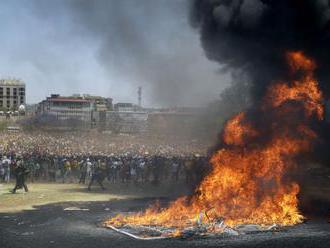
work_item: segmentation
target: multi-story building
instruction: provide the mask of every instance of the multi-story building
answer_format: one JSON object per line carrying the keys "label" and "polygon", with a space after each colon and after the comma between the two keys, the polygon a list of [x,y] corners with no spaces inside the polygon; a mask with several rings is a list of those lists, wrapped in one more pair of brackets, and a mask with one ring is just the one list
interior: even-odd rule
{"label": "multi-story building", "polygon": [[92,101],[78,97],[63,97],[57,94],[53,94],[45,100],[38,104],[37,113],[39,120],[48,124],[58,125],[60,124],[69,125],[86,126],[90,126],[92,113],[94,107]]}
{"label": "multi-story building", "polygon": [[83,128],[94,126],[98,116],[96,113],[109,111],[112,110],[112,99],[98,96],[76,94],[71,96],[61,96],[57,94],[53,94],[45,100],[39,103],[37,109],[36,113],[38,117],[38,120],[46,124],[58,125],[63,126],[74,126],[78,128]]}
{"label": "multi-story building", "polygon": [[9,110],[14,111],[18,110],[18,109],[20,105],[25,105],[26,103],[25,83],[23,81],[16,79],[0,79],[0,109],[5,110]]}
{"label": "multi-story building", "polygon": [[112,98],[108,98],[100,96],[95,96],[88,94],[84,94],[82,95],[81,95],[83,99],[89,100],[93,102],[95,107],[95,111],[109,111],[113,110],[113,105],[112,100],[113,102]]}
{"label": "multi-story building", "polygon": [[133,104],[134,103],[125,103],[122,102],[114,104],[114,109],[115,111],[126,112],[135,112],[140,110],[142,108],[138,106]]}
{"label": "multi-story building", "polygon": [[38,121],[46,126],[83,129],[96,128],[102,131],[110,131],[114,133],[143,133],[145,132],[159,134],[190,135],[198,116],[200,109],[191,108],[159,109],[144,109],[131,103],[120,103],[112,104],[112,99],[98,96],[86,95],[61,96],[54,94],[38,104],[36,113],[36,117]]}

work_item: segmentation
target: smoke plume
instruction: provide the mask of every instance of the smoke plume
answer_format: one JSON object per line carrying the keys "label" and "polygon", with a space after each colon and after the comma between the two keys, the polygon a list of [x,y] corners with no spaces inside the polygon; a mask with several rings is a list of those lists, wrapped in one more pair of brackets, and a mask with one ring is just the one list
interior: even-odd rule
{"label": "smoke plume", "polygon": [[189,0],[161,0],[157,1],[151,0],[132,1],[128,0],[100,0],[95,1],[81,0],[68,2],[73,18],[80,28],[78,32],[94,39],[99,44],[98,59],[110,76],[121,79],[121,84],[128,82],[136,89],[141,85],[147,91],[144,95],[153,105],[164,106],[197,105],[210,99],[218,96],[219,92],[226,86],[225,77],[221,77],[217,72],[219,65],[211,62],[206,58],[200,45],[197,33],[193,30],[189,22]]}
{"label": "smoke plume", "polygon": [[225,65],[232,70],[243,69],[250,77],[253,84],[252,93],[256,100],[262,96],[268,84],[278,79],[282,79],[286,72],[286,64],[283,56],[285,52],[298,50],[315,59],[318,65],[317,74],[322,90],[327,97],[330,92],[328,74],[330,63],[330,31],[330,5],[328,0],[194,0],[192,7],[192,25],[200,30],[202,45],[208,58]]}
{"label": "smoke plume", "polygon": [[[316,75],[325,99],[329,99],[330,91],[329,75],[330,63],[330,16],[330,1],[326,0],[194,0],[192,4],[191,19],[192,24],[200,33],[202,45],[208,58],[221,64],[231,71],[243,71],[250,80],[253,106],[259,106],[266,90],[271,84],[279,80],[288,80],[287,65],[284,54],[289,51],[301,51],[315,60],[317,64]],[[326,122],[315,122],[310,124],[317,130],[322,142],[315,148],[314,156],[323,161],[330,161],[327,150],[330,138]],[[259,125],[263,126],[267,125],[272,121],[270,117],[261,116],[250,108],[250,120],[258,119]]]}

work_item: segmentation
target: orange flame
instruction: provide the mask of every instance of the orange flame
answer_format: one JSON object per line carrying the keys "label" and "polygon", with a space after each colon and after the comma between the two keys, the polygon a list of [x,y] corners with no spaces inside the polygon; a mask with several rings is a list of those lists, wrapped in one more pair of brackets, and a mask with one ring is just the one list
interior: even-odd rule
{"label": "orange flame", "polygon": [[255,131],[252,126],[247,123],[244,123],[245,113],[242,112],[237,115],[227,122],[224,132],[223,137],[224,142],[229,145],[243,145],[244,143],[244,138],[248,136],[252,137],[257,135],[256,129]]}
{"label": "orange flame", "polygon": [[301,71],[304,74],[300,80],[294,80],[290,85],[286,83],[278,83],[269,88],[266,97],[266,102],[274,108],[279,106],[283,103],[287,101],[294,100],[303,102],[305,105],[306,112],[309,116],[315,113],[320,120],[322,119],[324,114],[323,105],[321,104],[322,98],[322,94],[319,89],[317,81],[314,78],[314,70],[316,69],[316,65],[314,61],[308,58],[306,58],[302,52],[289,52],[287,56],[288,63],[290,67],[290,72],[293,74]]}
{"label": "orange flame", "polygon": [[[252,224],[269,225],[273,224],[284,225],[292,225],[302,222],[303,216],[299,213],[297,196],[300,187],[287,176],[288,172],[296,167],[295,157],[303,152],[308,152],[312,147],[313,142],[317,137],[314,131],[308,127],[308,121],[315,116],[319,119],[323,119],[322,95],[318,87],[318,83],[313,77],[313,72],[316,67],[315,63],[300,52],[291,52],[287,54],[287,58],[291,73],[302,72],[301,78],[288,83],[279,82],[271,86],[266,93],[261,111],[266,115],[271,111],[276,110],[282,111],[284,115],[291,117],[298,110],[285,106],[289,102],[295,101],[302,105],[305,119],[301,121],[294,127],[281,128],[279,132],[274,135],[269,134],[269,140],[261,145],[257,139],[266,134],[257,131],[249,122],[244,113],[240,113],[228,122],[225,127],[222,138],[224,144],[223,148],[214,153],[210,160],[213,169],[203,180],[192,197],[182,197],[172,203],[166,208],[162,209],[156,206],[148,208],[145,212],[127,216],[117,215],[105,223],[118,226],[126,224],[152,225],[178,228],[178,230],[196,224],[196,216],[203,212],[208,217],[203,221],[211,223],[223,218],[228,226],[234,226],[240,224]],[[271,124],[270,129],[275,128],[282,120],[278,120]]]}

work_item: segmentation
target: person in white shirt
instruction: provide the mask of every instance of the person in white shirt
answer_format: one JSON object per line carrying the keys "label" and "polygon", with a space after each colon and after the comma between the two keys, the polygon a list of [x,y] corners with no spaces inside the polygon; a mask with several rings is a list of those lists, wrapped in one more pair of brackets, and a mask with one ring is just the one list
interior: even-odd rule
{"label": "person in white shirt", "polygon": [[92,166],[93,166],[89,158],[87,158],[86,166],[87,176],[89,178],[93,177],[92,176]]}
{"label": "person in white shirt", "polygon": [[8,159],[5,155],[3,161],[2,159],[2,164],[4,171],[4,181],[7,183],[9,183],[10,179],[10,167],[11,161],[12,160]]}

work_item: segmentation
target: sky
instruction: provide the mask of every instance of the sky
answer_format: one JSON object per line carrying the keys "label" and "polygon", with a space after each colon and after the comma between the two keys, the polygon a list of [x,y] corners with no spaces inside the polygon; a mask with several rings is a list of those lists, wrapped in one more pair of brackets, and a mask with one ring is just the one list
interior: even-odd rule
{"label": "sky", "polygon": [[0,78],[20,78],[26,83],[27,103],[37,103],[51,94],[71,95],[77,93],[86,93],[114,98],[114,102],[130,102],[137,103],[137,87],[143,86],[143,105],[150,107],[198,106],[217,98],[222,90],[229,85],[230,77],[220,73],[221,69],[220,65],[207,59],[201,46],[198,30],[192,28],[189,21],[189,0],[43,0],[0,0],[1,31],[0,48]]}

